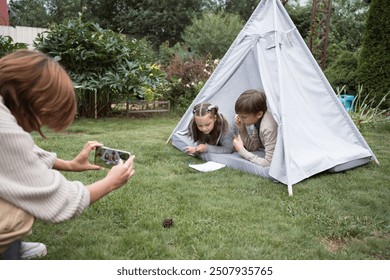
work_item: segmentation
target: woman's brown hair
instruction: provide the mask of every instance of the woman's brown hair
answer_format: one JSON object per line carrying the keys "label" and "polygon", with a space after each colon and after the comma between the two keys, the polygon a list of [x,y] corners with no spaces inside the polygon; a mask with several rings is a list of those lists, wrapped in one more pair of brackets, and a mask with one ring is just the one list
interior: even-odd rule
{"label": "woman's brown hair", "polygon": [[76,100],[73,83],[64,68],[52,58],[47,55],[37,51],[27,50],[18,50],[5,56],[0,59],[0,95],[3,97],[5,106],[9,109],[21,127],[28,132],[37,131],[44,137],[40,127],[45,126],[55,131],[60,131],[66,128],[73,122],[76,112]]}

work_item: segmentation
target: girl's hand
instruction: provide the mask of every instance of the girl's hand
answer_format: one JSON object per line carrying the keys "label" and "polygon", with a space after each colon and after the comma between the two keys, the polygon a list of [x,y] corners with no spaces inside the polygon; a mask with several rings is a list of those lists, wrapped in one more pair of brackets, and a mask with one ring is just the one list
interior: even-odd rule
{"label": "girl's hand", "polygon": [[193,147],[189,146],[188,148],[187,146],[185,151],[187,154],[191,154],[192,155],[196,153],[197,152],[197,148],[195,147]]}
{"label": "girl's hand", "polygon": [[196,147],[190,147],[190,146],[186,148],[185,152],[188,154],[195,155],[193,154],[200,153],[204,153],[206,150],[206,146],[207,148],[206,144],[201,144]]}

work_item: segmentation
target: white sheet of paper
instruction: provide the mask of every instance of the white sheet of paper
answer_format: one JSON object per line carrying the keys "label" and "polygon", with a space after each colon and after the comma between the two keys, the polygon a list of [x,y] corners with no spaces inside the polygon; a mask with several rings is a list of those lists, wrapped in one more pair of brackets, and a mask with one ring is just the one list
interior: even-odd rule
{"label": "white sheet of paper", "polygon": [[226,166],[226,165],[219,163],[211,161],[208,161],[208,162],[200,164],[189,164],[189,168],[190,167],[199,171],[204,172],[214,171],[222,168]]}

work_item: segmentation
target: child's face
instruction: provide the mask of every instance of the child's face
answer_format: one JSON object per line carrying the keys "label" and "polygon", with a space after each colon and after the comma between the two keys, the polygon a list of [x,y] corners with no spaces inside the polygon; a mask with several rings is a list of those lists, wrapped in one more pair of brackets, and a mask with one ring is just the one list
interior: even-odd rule
{"label": "child's face", "polygon": [[202,133],[207,134],[208,134],[213,130],[216,119],[216,118],[215,114],[213,117],[211,114],[207,114],[203,116],[195,116],[195,122],[198,128]]}
{"label": "child's face", "polygon": [[247,126],[256,124],[261,117],[262,117],[263,113],[261,110],[259,113],[255,114],[238,114],[238,116],[240,120],[243,124]]}

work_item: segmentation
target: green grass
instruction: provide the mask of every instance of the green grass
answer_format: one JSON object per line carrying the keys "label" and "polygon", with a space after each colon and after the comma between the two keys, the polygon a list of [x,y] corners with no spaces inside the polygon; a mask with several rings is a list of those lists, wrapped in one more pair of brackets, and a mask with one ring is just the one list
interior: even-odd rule
{"label": "green grass", "polygon": [[[98,140],[106,145],[131,152],[136,155],[135,176],[122,188],[110,194],[87,209],[81,216],[61,224],[48,224],[37,221],[28,240],[43,242],[48,246],[48,255],[43,259],[112,259],[165,260],[174,259],[184,260],[243,259],[302,259],[390,259],[390,179],[389,122],[361,130],[382,165],[371,164],[341,173],[316,175],[294,186],[294,196],[289,197],[286,186],[272,181],[236,170],[226,168],[213,172],[201,173],[189,168],[187,163],[200,161],[181,152],[165,142],[178,121],[179,117],[164,116],[145,119],[126,119],[78,120],[63,133],[46,132],[48,139],[44,140],[34,135],[38,145],[47,150],[56,151],[59,157],[71,160],[88,140]],[[88,184],[105,176],[106,171],[90,171],[82,173],[64,173],[67,178]],[[162,223],[165,218],[171,218],[175,221],[172,228],[163,228]]]}

